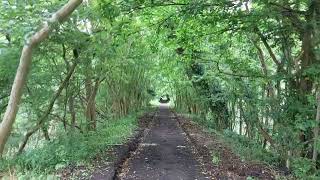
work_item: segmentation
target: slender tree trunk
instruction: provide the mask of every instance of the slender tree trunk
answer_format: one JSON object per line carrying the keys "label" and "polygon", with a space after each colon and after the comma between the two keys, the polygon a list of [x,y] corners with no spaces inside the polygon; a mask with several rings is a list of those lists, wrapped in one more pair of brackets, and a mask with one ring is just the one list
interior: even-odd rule
{"label": "slender tree trunk", "polygon": [[[23,88],[25,84],[27,77],[32,61],[32,55],[33,49],[45,39],[48,37],[53,28],[46,23],[39,31],[34,34],[24,46],[22,52],[19,65],[17,71],[13,84],[8,105],[2,121],[0,125],[0,157],[2,156],[4,149],[5,145],[10,134],[18,111],[18,105],[21,98],[23,92]],[[49,21],[52,23],[61,23],[65,21],[69,16],[82,2],[82,0],[71,0],[54,14],[52,16]]]}
{"label": "slender tree trunk", "polygon": [[[301,68],[299,74],[298,72],[299,86],[299,99],[303,105],[307,107],[310,105],[307,98],[312,93],[313,83],[312,77],[306,73],[305,72],[316,63],[316,61],[313,43],[313,33],[314,33],[312,21],[314,20],[313,18],[313,14],[317,11],[319,10],[319,4],[320,4],[319,0],[313,0],[306,14],[306,22],[303,33],[301,34],[302,46],[302,52],[303,52],[301,60]],[[305,145],[301,152],[301,156],[304,157],[308,152],[307,153],[308,144],[305,142],[309,140],[308,139],[307,133],[310,133],[301,131],[300,138],[301,143],[305,144]],[[312,118],[310,117],[305,117],[308,118]]]}
{"label": "slender tree trunk", "polygon": [[276,56],[271,47],[268,43],[267,40],[266,36],[265,38],[264,36],[258,28],[259,27],[255,27],[255,31],[260,38],[268,52],[270,56],[273,61],[277,66],[279,69],[284,70],[282,69],[282,65],[281,63],[276,57]]}
{"label": "slender tree trunk", "polygon": [[42,130],[45,140],[50,141],[50,136],[49,135],[48,128],[44,126],[42,126],[41,130]]}
{"label": "slender tree trunk", "polygon": [[95,100],[100,83],[101,83],[100,78],[97,78],[95,82],[95,84],[91,92],[91,94],[88,100],[86,110],[86,115],[88,122],[88,130],[95,130],[96,128],[96,111]]}
{"label": "slender tree trunk", "polygon": [[65,96],[64,103],[64,107],[63,120],[62,118],[63,122],[64,129],[66,132],[67,128],[67,122],[66,118],[67,112],[68,96],[68,84],[65,89]]}
{"label": "slender tree trunk", "polygon": [[[265,62],[265,58],[263,52],[263,51],[259,45],[256,41],[253,41],[253,43],[257,50],[261,65],[262,72],[263,72],[266,77],[269,74],[267,66]],[[263,42],[273,60],[278,67],[278,70],[281,66],[282,68],[282,65],[276,58],[271,48],[267,42],[266,38],[263,36],[259,30],[256,31]],[[267,140],[273,147],[275,143],[267,131],[264,130],[262,125],[259,121],[258,124],[258,128],[264,139],[263,142],[263,147],[265,148],[267,144]],[[274,98],[274,89],[271,82],[269,81],[268,80],[267,85],[264,89],[265,89],[266,93],[266,96],[269,97]],[[269,116],[265,117],[265,124],[268,128],[268,126]],[[270,111],[267,106],[266,110],[266,114],[268,115]]]}
{"label": "slender tree trunk", "polygon": [[95,118],[93,112],[92,114],[93,109],[92,111],[93,107],[95,110],[94,104],[95,104],[94,100],[92,96],[95,98],[93,83],[94,83],[92,79],[93,77],[92,60],[90,59],[88,59],[86,63],[85,83],[85,85],[86,95],[85,93],[86,98],[85,115],[87,123],[87,131],[94,130],[95,123],[93,123],[93,121]]}
{"label": "slender tree trunk", "polygon": [[258,125],[257,123],[258,129],[260,132],[260,133],[266,141],[268,141],[272,147],[275,147],[275,143],[271,136],[269,134],[263,127],[261,123],[261,121],[260,123],[258,119]]}
{"label": "slender tree trunk", "polygon": [[74,129],[76,125],[76,114],[74,106],[74,98],[73,93],[69,99],[69,109],[71,117],[71,125],[72,129]]}
{"label": "slender tree trunk", "polygon": [[234,131],[236,124],[236,112],[235,103],[236,105],[235,101],[232,101],[230,105],[231,107],[230,108],[232,112],[232,119],[231,117],[232,121],[230,124],[231,124],[231,131]]}
{"label": "slender tree trunk", "polygon": [[[68,99],[69,93],[68,88],[69,90],[69,85],[68,83],[65,89],[65,95],[64,108],[63,123],[65,132],[67,129],[67,121],[66,117],[67,113],[67,109]],[[67,60],[66,56],[67,50],[64,44],[62,44],[62,58],[64,61],[66,66],[67,72],[69,71],[70,67],[70,65],[68,61]]]}
{"label": "slender tree trunk", "polygon": [[290,165],[291,165],[290,159],[292,155],[292,151],[290,150],[288,150],[287,153],[286,166],[289,170],[290,169]]}
{"label": "slender tree trunk", "polygon": [[92,83],[91,76],[88,75],[91,73],[88,73],[85,78],[85,82],[86,96],[86,101],[88,102],[92,93]]}
{"label": "slender tree trunk", "polygon": [[239,121],[240,121],[239,124],[240,124],[239,127],[239,134],[242,135],[243,133],[242,134],[243,126],[243,112],[242,107],[243,109],[242,105],[242,101],[240,98],[239,103],[239,116],[240,114]]}
{"label": "slender tree trunk", "polygon": [[315,163],[316,162],[318,155],[318,150],[317,150],[319,134],[319,130],[320,114],[320,94],[319,89],[316,94],[317,104],[316,121],[315,119],[316,123],[316,126],[314,128],[314,137],[313,154],[312,159]]}

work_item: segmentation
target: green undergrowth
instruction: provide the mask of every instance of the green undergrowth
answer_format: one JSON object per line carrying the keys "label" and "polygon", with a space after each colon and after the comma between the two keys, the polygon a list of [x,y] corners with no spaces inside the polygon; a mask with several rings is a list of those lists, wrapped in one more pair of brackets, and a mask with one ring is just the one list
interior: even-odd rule
{"label": "green undergrowth", "polygon": [[207,132],[215,134],[217,137],[231,148],[233,152],[240,156],[241,159],[249,161],[253,161],[263,163],[274,166],[279,166],[281,162],[280,156],[276,154],[263,148],[259,143],[253,140],[251,140],[246,137],[233,132],[229,130],[226,130],[222,132],[220,132],[214,129],[210,120],[207,120],[198,116],[192,115],[188,115],[192,120],[204,128]]}
{"label": "green undergrowth", "polygon": [[[214,132],[219,135],[220,135],[221,139],[232,148],[234,152],[240,156],[243,160],[258,162],[266,164],[277,168],[284,167],[284,163],[285,159],[278,154],[273,151],[264,149],[258,142],[251,140],[244,136],[239,135],[233,132],[227,130],[222,133]],[[316,170],[315,166],[310,159],[304,158],[291,158],[291,170],[290,168],[291,175],[287,177],[281,176],[276,179],[319,179],[319,171]]]}
{"label": "green undergrowth", "polygon": [[244,136],[235,133],[228,130],[223,131],[225,132],[219,134],[227,144],[231,146],[232,149],[243,159],[249,161],[257,161],[262,162],[269,165],[276,166],[280,166],[281,164],[281,160],[278,154],[272,152],[265,149],[257,142],[253,140],[251,140]]}
{"label": "green undergrowth", "polygon": [[[192,115],[188,114],[187,116],[199,125],[206,131],[213,134],[219,138],[219,140],[230,147],[233,152],[239,156],[242,160],[260,163],[268,165],[276,169],[280,167],[284,167],[285,159],[278,154],[271,150],[268,150],[262,147],[261,142],[257,142],[257,141],[236,133],[229,130],[219,131],[215,130],[213,125],[212,120],[201,117],[196,115]],[[291,158],[291,167],[290,171],[292,175],[285,177],[277,177],[277,179],[285,179],[289,178],[294,179],[319,179],[320,173],[316,168],[315,164],[308,158],[297,157],[295,158]],[[217,158],[216,153],[212,154],[213,163],[217,162]]]}
{"label": "green undergrowth", "polygon": [[75,132],[67,134],[64,133],[60,135],[55,139],[45,144],[40,148],[29,150],[17,157],[4,159],[0,163],[0,168],[1,172],[5,172],[14,171],[17,176],[28,178],[28,175],[33,176],[49,174],[69,165],[84,165],[89,163],[92,158],[105,151],[113,145],[122,143],[130,136],[131,136],[138,125],[137,120],[138,115],[132,115],[121,119],[113,120],[109,120],[102,124],[102,123],[98,126],[97,131],[93,132],[83,133]]}

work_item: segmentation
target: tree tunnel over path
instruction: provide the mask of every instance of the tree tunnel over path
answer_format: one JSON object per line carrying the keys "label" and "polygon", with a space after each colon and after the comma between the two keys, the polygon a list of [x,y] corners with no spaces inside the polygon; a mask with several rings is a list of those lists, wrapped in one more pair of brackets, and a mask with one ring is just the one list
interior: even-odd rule
{"label": "tree tunnel over path", "polygon": [[[115,0],[79,0],[40,2],[22,2],[5,0],[0,8],[0,110],[0,156],[6,160],[16,154],[25,155],[36,150],[43,145],[54,141],[65,135],[72,138],[71,132],[83,134],[96,132],[111,119],[120,119],[147,107],[154,101],[169,103],[176,111],[198,119],[197,123],[208,129],[240,141],[244,144],[252,144],[259,160],[270,165],[285,167],[293,172],[298,178],[313,177],[319,174],[319,150],[320,95],[319,91],[320,67],[320,0],[276,0],[272,1],[256,0],[202,0],[198,1],[180,0],[166,2],[154,0],[137,1]],[[159,97],[164,94],[168,94],[170,98]]]}

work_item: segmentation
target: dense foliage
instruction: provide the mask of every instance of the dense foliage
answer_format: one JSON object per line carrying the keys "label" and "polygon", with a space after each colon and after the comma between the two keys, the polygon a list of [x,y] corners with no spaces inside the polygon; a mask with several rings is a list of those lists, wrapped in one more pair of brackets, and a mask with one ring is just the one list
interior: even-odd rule
{"label": "dense foliage", "polygon": [[[320,74],[320,35],[320,0],[242,0],[238,1],[228,0],[181,0],[171,1],[143,0],[139,1],[117,0],[94,0],[83,2],[65,23],[49,24],[53,29],[50,36],[34,52],[32,67],[24,89],[19,111],[4,153],[5,159],[18,153],[25,157],[31,151],[52,146],[64,136],[74,138],[70,132],[78,131],[83,134],[99,131],[99,127],[116,118],[121,118],[148,105],[149,101],[155,96],[159,97],[168,93],[177,110],[199,116],[203,125],[225,133],[229,137],[245,144],[254,143],[262,157],[277,166],[287,166],[297,177],[318,176],[319,156],[320,147],[319,140],[320,102],[319,78]],[[51,14],[65,3],[60,1],[20,2],[7,0],[2,2],[0,14],[0,113],[2,118],[6,109],[22,46],[28,39]]]}

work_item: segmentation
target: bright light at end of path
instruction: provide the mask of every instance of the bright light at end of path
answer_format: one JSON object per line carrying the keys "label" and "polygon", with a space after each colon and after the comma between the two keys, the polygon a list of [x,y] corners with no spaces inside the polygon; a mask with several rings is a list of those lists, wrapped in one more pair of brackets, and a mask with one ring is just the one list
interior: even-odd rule
{"label": "bright light at end of path", "polygon": [[160,103],[159,106],[161,108],[169,108],[170,106],[170,104],[168,103]]}

